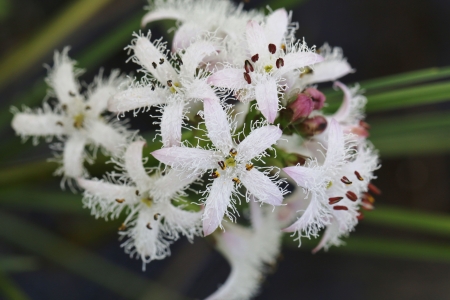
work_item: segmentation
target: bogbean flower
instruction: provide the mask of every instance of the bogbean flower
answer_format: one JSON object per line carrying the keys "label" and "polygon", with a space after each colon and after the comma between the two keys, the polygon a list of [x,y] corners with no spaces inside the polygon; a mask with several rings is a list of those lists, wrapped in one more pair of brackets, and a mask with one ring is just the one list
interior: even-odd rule
{"label": "bogbean flower", "polygon": [[207,300],[220,300],[224,299],[233,300],[249,299],[257,293],[263,275],[267,269],[266,265],[273,265],[280,250],[281,238],[281,232],[278,228],[276,214],[269,210],[259,207],[257,203],[251,200],[250,205],[251,220],[252,226],[249,228],[233,224],[226,224],[226,231],[216,235],[217,241],[217,248],[221,252],[231,265],[231,272],[225,283],[214,293],[205,299]]}
{"label": "bogbean flower", "polygon": [[158,83],[152,82],[148,78],[144,78],[141,83],[132,85],[126,90],[116,94],[109,102],[109,110],[115,112],[121,112],[159,105],[162,105],[161,129],[162,142],[165,147],[179,145],[181,138],[181,132],[186,106],[191,102],[208,98],[217,98],[215,92],[206,82],[207,73],[198,68],[205,56],[216,54],[217,48],[211,40],[207,41],[199,39],[181,52],[173,59],[169,59],[164,43],[159,40],[154,44],[150,42],[150,33],[146,36],[135,34],[135,38],[129,47],[134,53],[132,60],[143,67],[142,71],[156,80]]}
{"label": "bogbean flower", "polygon": [[200,233],[201,213],[183,210],[181,206],[174,205],[173,200],[182,195],[184,190],[197,178],[176,170],[170,170],[164,175],[157,174],[149,176],[143,165],[142,156],[142,151],[145,141],[135,141],[127,147],[122,159],[116,161],[123,170],[122,174],[112,174],[108,180],[96,180],[78,179],[78,185],[85,190],[83,202],[85,206],[90,209],[92,214],[98,217],[115,219],[123,212],[127,212],[128,216],[119,229],[120,235],[129,239],[121,245],[131,256],[135,254],[142,259],[144,269],[146,263],[156,259],[164,259],[170,252],[169,245],[182,234],[192,241],[193,237]]}
{"label": "bogbean flower", "polygon": [[27,108],[22,112],[16,112],[11,125],[16,132],[23,137],[59,137],[63,142],[61,159],[62,167],[56,172],[70,178],[77,178],[86,174],[82,163],[88,158],[84,148],[89,145],[103,149],[109,153],[116,154],[121,145],[125,144],[130,134],[126,130],[120,123],[103,118],[102,114],[106,108],[108,99],[118,91],[118,86],[125,81],[117,71],[113,71],[108,79],[103,78],[101,71],[87,91],[86,95],[80,94],[80,87],[76,77],[83,72],[74,68],[75,62],[68,57],[68,46],[61,52],[54,52],[54,66],[48,73],[47,81],[52,90],[50,95],[55,97],[59,101],[53,109],[45,102],[43,108],[33,111]]}
{"label": "bogbean flower", "polygon": [[281,135],[281,131],[278,127],[271,125],[266,125],[255,129],[243,140],[238,144],[233,140],[231,134],[232,128],[225,112],[219,102],[213,99],[204,99],[204,117],[207,130],[207,135],[215,147],[210,150],[183,146],[179,147],[169,147],[154,151],[152,155],[161,162],[174,168],[189,171],[195,174],[200,174],[212,169],[213,183],[208,186],[203,217],[203,230],[205,236],[211,234],[218,227],[222,227],[221,222],[225,214],[233,221],[233,213],[228,211],[228,207],[235,211],[233,196],[237,198],[237,189],[242,185],[259,201],[273,205],[280,205],[286,191],[279,186],[282,182],[276,180],[276,176],[268,177],[271,167],[262,172],[252,164],[252,160],[256,160],[267,154],[266,150],[276,143]]}
{"label": "bogbean flower", "polygon": [[287,14],[285,10],[281,10],[273,14],[274,18],[263,27],[255,21],[249,21],[246,28],[247,59],[239,65],[235,67],[227,66],[221,70],[217,71],[208,78],[208,82],[217,87],[229,89],[235,91],[238,99],[244,102],[250,101],[256,99],[258,108],[269,123],[273,123],[280,106],[278,94],[284,90],[285,86],[285,82],[283,75],[295,70],[302,68],[321,62],[323,58],[319,55],[309,50],[305,44],[299,42],[293,45],[288,45],[284,44],[284,37],[287,30],[288,18]]}

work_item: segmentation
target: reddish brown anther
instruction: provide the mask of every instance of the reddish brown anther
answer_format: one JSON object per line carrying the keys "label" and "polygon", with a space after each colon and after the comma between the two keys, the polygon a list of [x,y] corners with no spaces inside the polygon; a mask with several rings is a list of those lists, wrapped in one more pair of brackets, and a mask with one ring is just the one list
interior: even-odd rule
{"label": "reddish brown anther", "polygon": [[343,199],[343,197],[332,197],[330,198],[329,199],[329,204],[332,205],[337,203]]}
{"label": "reddish brown anther", "polygon": [[361,120],[360,119],[359,125],[368,131],[370,130],[370,125],[367,123]]}
{"label": "reddish brown anther", "polygon": [[278,58],[276,61],[276,67],[279,68],[280,68],[284,66],[284,60],[282,58]]}
{"label": "reddish brown anther", "polygon": [[356,176],[358,180],[363,181],[364,179],[360,174],[358,171],[355,171],[354,173]]}
{"label": "reddish brown anther", "polygon": [[360,221],[364,219],[364,214],[361,212],[359,212],[357,216],[357,220]]}
{"label": "reddish brown anther", "polygon": [[249,84],[251,84],[251,78],[249,74],[248,73],[244,73],[244,77],[245,81]]}
{"label": "reddish brown anther", "polygon": [[341,178],[341,182],[342,182],[347,185],[351,185],[352,184],[352,180],[351,182],[346,176],[344,176]]}
{"label": "reddish brown anther", "polygon": [[253,55],[251,58],[252,62],[254,62],[254,63],[258,61],[259,57],[259,55],[257,54]]}
{"label": "reddish brown anther", "polygon": [[349,200],[354,201],[356,201],[358,199],[357,195],[353,192],[352,191],[348,191],[346,194],[346,196]]}
{"label": "reddish brown anther", "polygon": [[347,206],[343,206],[337,205],[332,208],[335,210],[348,210],[348,207]]}
{"label": "reddish brown anther", "polygon": [[253,72],[254,70],[253,66],[252,65],[249,61],[250,60],[245,60],[244,68],[247,74],[248,73]]}
{"label": "reddish brown anther", "polygon": [[376,195],[380,195],[381,194],[381,190],[374,185],[375,184],[369,183],[368,187],[369,191]]}
{"label": "reddish brown anther", "polygon": [[276,45],[274,44],[269,44],[268,47],[270,53],[275,54],[276,50]]}
{"label": "reddish brown anther", "polygon": [[363,197],[362,199],[369,202],[373,204],[375,201],[375,199],[371,194],[367,193],[363,193]]}

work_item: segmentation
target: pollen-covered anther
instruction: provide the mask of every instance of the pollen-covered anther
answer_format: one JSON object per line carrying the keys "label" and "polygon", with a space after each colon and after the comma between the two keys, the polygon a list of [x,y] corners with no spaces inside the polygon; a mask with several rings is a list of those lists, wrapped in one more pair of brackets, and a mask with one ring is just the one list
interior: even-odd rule
{"label": "pollen-covered anther", "polygon": [[306,75],[308,74],[312,74],[313,72],[313,71],[310,67],[306,67],[302,70],[304,71],[300,74],[300,78],[301,78]]}
{"label": "pollen-covered anther", "polygon": [[167,80],[167,85],[170,87],[172,87],[172,80]]}
{"label": "pollen-covered anther", "polygon": [[124,199],[116,199],[114,200],[118,203],[122,203],[126,200]]}
{"label": "pollen-covered anther", "polygon": [[339,202],[344,198],[342,197],[333,197],[329,198],[329,204],[331,205],[335,204]]}
{"label": "pollen-covered anther", "polygon": [[229,154],[234,157],[237,155],[237,150],[233,148],[229,151]]}
{"label": "pollen-covered anther", "polygon": [[157,64],[154,62],[152,62],[152,65],[155,70],[157,68]]}
{"label": "pollen-covered anther", "polygon": [[252,62],[254,62],[254,63],[258,61],[259,57],[259,54],[256,54],[251,57]]}
{"label": "pollen-covered anther", "polygon": [[375,184],[369,183],[368,187],[369,191],[376,195],[380,195],[381,194],[381,190],[374,185]]}
{"label": "pollen-covered anther", "polygon": [[371,194],[367,193],[363,193],[363,201],[365,200],[373,204],[375,201],[375,199]]}
{"label": "pollen-covered anther", "polygon": [[355,171],[354,173],[356,176],[358,180],[363,181],[364,179],[360,174],[358,171]]}
{"label": "pollen-covered anther", "polygon": [[154,213],[154,219],[156,222],[161,215],[160,213],[156,213],[155,215]]}
{"label": "pollen-covered anther", "polygon": [[120,227],[117,229],[120,231],[124,231],[126,228],[126,226],[123,222]]}
{"label": "pollen-covered anther", "polygon": [[244,76],[245,81],[249,84],[251,84],[252,80],[251,82],[251,78],[249,74],[244,72],[243,74]]}
{"label": "pollen-covered anther", "polygon": [[344,176],[341,178],[341,182],[342,182],[347,185],[351,185],[352,184],[352,180],[351,182],[346,176]]}
{"label": "pollen-covered anther", "polygon": [[247,171],[249,171],[253,169],[254,167],[254,165],[252,164],[246,164],[245,166]]}
{"label": "pollen-covered anther", "polygon": [[237,184],[238,184],[242,181],[238,180],[240,179],[236,177],[231,180]]}
{"label": "pollen-covered anther", "polygon": [[245,60],[244,68],[247,74],[248,73],[253,72],[254,70],[253,66],[252,65],[249,61],[250,60]]}
{"label": "pollen-covered anther", "polygon": [[348,207],[346,206],[337,205],[332,207],[334,208],[332,209],[337,210],[348,210]]}
{"label": "pollen-covered anther", "polygon": [[217,170],[211,173],[211,177],[215,179],[216,178],[220,177],[220,174]]}
{"label": "pollen-covered anther", "polygon": [[356,201],[358,199],[357,195],[353,192],[352,191],[348,191],[346,194],[346,196],[349,200],[354,201]]}
{"label": "pollen-covered anther", "polygon": [[91,106],[87,105],[85,108],[85,110],[90,110],[91,108]]}
{"label": "pollen-covered anther", "polygon": [[59,121],[58,122],[57,120],[56,125],[60,126],[64,126],[63,122]]}
{"label": "pollen-covered anther", "polygon": [[73,92],[71,91],[67,92],[69,93],[69,96],[74,97],[77,95]]}
{"label": "pollen-covered anther", "polygon": [[276,45],[274,44],[269,44],[268,47],[268,49],[271,54],[275,54],[276,50]]}
{"label": "pollen-covered anther", "polygon": [[281,44],[280,48],[286,53],[287,47],[286,49],[286,44],[282,43],[284,44]]}
{"label": "pollen-covered anther", "polygon": [[150,223],[151,222],[147,223],[146,227],[150,230],[152,230],[152,228]]}
{"label": "pollen-covered anther", "polygon": [[136,190],[135,193],[136,196],[139,196],[140,194],[139,190]]}
{"label": "pollen-covered anther", "polygon": [[225,170],[226,169],[226,165],[224,161],[219,161],[218,164],[222,170]]}
{"label": "pollen-covered anther", "polygon": [[160,65],[164,63],[164,58],[160,58],[159,65],[160,63]]}
{"label": "pollen-covered anther", "polygon": [[279,68],[280,68],[284,66],[284,60],[282,58],[278,58],[276,61],[276,67]]}

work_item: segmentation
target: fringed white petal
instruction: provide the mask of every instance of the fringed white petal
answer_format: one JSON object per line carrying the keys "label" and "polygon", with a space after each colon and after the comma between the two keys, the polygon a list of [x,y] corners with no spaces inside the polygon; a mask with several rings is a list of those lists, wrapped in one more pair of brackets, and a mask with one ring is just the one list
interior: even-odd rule
{"label": "fringed white petal", "polygon": [[282,132],[277,126],[269,125],[254,129],[237,147],[237,159],[241,161],[245,161],[250,160],[258,156],[277,142],[277,140],[282,136]]}
{"label": "fringed white petal", "polygon": [[61,135],[67,133],[65,129],[64,123],[62,121],[66,119],[61,116],[54,113],[46,112],[39,112],[37,113],[16,113],[13,118],[11,126],[15,130],[16,134],[23,136],[38,136]]}
{"label": "fringed white petal", "polygon": [[271,179],[261,172],[254,168],[249,171],[243,171],[241,174],[240,179],[249,192],[256,197],[259,201],[267,203],[273,205],[277,206],[282,204],[283,199],[283,195],[279,188]]}
{"label": "fringed white petal", "polygon": [[161,88],[155,87],[133,87],[118,93],[109,99],[108,104],[108,110],[112,112],[124,112],[141,108],[146,107],[154,106],[165,102],[165,94]]}
{"label": "fringed white petal", "polygon": [[215,231],[217,227],[222,228],[221,222],[225,214],[227,214],[227,208],[231,200],[230,199],[232,192],[234,188],[234,182],[227,176],[220,176],[214,180],[209,194],[207,199],[205,203],[205,209],[203,217],[203,232],[205,237]]}
{"label": "fringed white petal", "polygon": [[288,14],[284,8],[280,8],[272,12],[267,18],[264,30],[267,38],[268,43],[274,44],[277,48],[281,46],[281,43],[287,30],[288,24]]}
{"label": "fringed white petal", "polygon": [[172,50],[175,52],[184,49],[188,48],[191,43],[199,36],[205,31],[203,29],[196,24],[190,23],[184,23],[176,30],[174,36],[172,44]]}
{"label": "fringed white petal", "polygon": [[174,198],[180,193],[186,189],[191,183],[198,179],[198,176],[192,176],[191,172],[181,170],[171,169],[165,175],[160,177],[154,182],[153,187],[151,191],[151,195],[156,202],[161,201],[167,201]]}
{"label": "fringed white petal", "polygon": [[93,115],[100,115],[107,108],[108,100],[117,93],[119,88],[121,84],[125,83],[127,81],[122,77],[121,77],[119,72],[120,71],[116,70],[111,72],[111,74],[108,79],[102,79],[103,71],[95,78],[95,86],[89,92],[87,104],[90,108],[90,113]]}
{"label": "fringed white petal", "polygon": [[64,173],[64,176],[72,178],[76,178],[83,177],[84,173],[84,169],[83,165],[85,153],[86,140],[83,136],[79,135],[71,135],[66,141],[64,146],[63,155],[63,164],[62,168]]}
{"label": "fringed white petal", "polygon": [[166,147],[179,146],[181,142],[181,133],[183,121],[183,111],[185,104],[183,101],[172,101],[167,105],[165,106],[162,114],[161,121],[161,134],[163,146]]}
{"label": "fringed white petal", "polygon": [[284,66],[279,69],[275,72],[276,76],[281,76],[286,73],[290,71],[308,66],[314,65],[314,64],[322,62],[324,58],[316,53],[310,52],[297,52],[293,53],[289,53],[285,55],[284,60]]}
{"label": "fringed white petal", "polygon": [[205,57],[212,54],[217,52],[217,47],[209,41],[202,40],[198,40],[189,45],[189,47],[185,48],[185,52],[182,56],[183,64],[180,68],[181,74],[187,76],[191,76],[195,74],[196,70]]}
{"label": "fringed white petal", "polygon": [[273,123],[276,117],[278,110],[278,87],[276,82],[274,78],[270,77],[265,81],[256,84],[255,89],[255,94],[256,100],[258,104],[258,108],[269,123]]}
{"label": "fringed white petal", "polygon": [[298,186],[305,188],[311,188],[316,186],[316,184],[320,184],[322,183],[316,181],[316,179],[320,177],[321,172],[320,171],[313,168],[306,167],[302,166],[290,166],[292,167],[287,167],[283,168],[283,171],[287,174],[296,182]]}
{"label": "fringed white petal", "polygon": [[187,99],[203,99],[207,98],[211,99],[215,99],[218,101],[220,101],[211,87],[204,79],[199,79],[195,78],[190,84],[188,88],[185,93],[186,100]]}
{"label": "fringed white petal", "polygon": [[164,8],[163,9],[159,9],[151,10],[143,16],[141,23],[142,28],[143,27],[149,23],[155,21],[167,19],[173,19],[183,21],[185,20],[185,14],[182,13],[176,10]]}
{"label": "fringed white petal", "polygon": [[261,60],[263,56],[269,56],[268,44],[269,45],[264,29],[255,21],[248,21],[246,28],[246,35],[248,48],[251,56],[258,54]]}
{"label": "fringed white petal", "polygon": [[187,211],[180,208],[174,206],[170,204],[164,213],[165,221],[172,230],[177,233],[179,232],[185,236],[191,241],[195,236],[199,236],[201,233],[201,224],[202,212],[197,212]]}
{"label": "fringed white petal", "polygon": [[339,246],[345,243],[340,240],[341,234],[339,228],[339,223],[334,218],[330,225],[328,225],[319,243],[312,251],[314,254],[323,248],[327,251],[329,247],[333,246]]}
{"label": "fringed white petal", "polygon": [[147,144],[143,141],[135,141],[128,146],[125,152],[124,157],[124,163],[125,169],[128,175],[136,184],[138,188],[142,190],[146,190],[153,187],[153,181],[148,175],[143,164],[142,157],[143,147]]}
{"label": "fringed white petal", "polygon": [[330,81],[334,81],[354,71],[353,70],[350,65],[346,60],[326,60],[314,66],[313,74],[308,74],[302,78],[302,83],[306,85],[307,84],[312,84]]}
{"label": "fringed white petal", "polygon": [[208,78],[207,82],[214,86],[231,89],[234,90],[238,90],[246,87],[247,85],[244,78],[244,69],[226,68],[221,70],[217,71]]}
{"label": "fringed white petal", "polygon": [[191,170],[194,174],[201,173],[209,169],[213,169],[217,167],[217,162],[214,158],[215,152],[198,148],[182,147],[167,147],[155,151],[151,153],[153,156],[161,162],[174,168],[181,169]]}
{"label": "fringed white petal", "polygon": [[89,142],[90,144],[99,145],[105,149],[110,153],[114,155],[117,155],[122,147],[126,144],[127,140],[127,136],[124,128],[121,128],[116,125],[113,127],[112,123],[108,124],[104,123],[104,121],[100,120],[91,120],[88,127],[87,134],[90,140]]}
{"label": "fringed white petal", "polygon": [[227,118],[227,115],[223,108],[218,99],[204,99],[204,115],[206,127],[208,132],[207,134],[210,139],[213,143],[216,148],[220,150],[224,153],[229,153],[233,145],[231,134],[231,127]]}

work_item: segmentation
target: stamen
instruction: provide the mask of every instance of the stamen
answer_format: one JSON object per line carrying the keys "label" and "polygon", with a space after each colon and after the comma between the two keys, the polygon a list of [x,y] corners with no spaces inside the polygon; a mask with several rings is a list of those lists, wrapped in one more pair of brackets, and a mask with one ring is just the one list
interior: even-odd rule
{"label": "stamen", "polygon": [[156,213],[154,216],[154,219],[156,222],[161,214],[160,213]]}
{"label": "stamen", "polygon": [[249,73],[254,71],[254,69],[252,65],[249,61],[250,60],[245,60],[244,68],[247,73]]}
{"label": "stamen", "polygon": [[337,203],[343,199],[343,197],[332,197],[330,198],[329,199],[329,204],[332,205]]}
{"label": "stamen", "polygon": [[74,92],[70,91],[68,92],[69,94],[69,96],[74,97],[75,97],[76,94]]}
{"label": "stamen", "polygon": [[272,44],[269,44],[268,47],[269,51],[271,54],[275,54],[276,50],[276,45]]}
{"label": "stamen", "polygon": [[90,110],[91,109],[91,105],[90,107],[89,105],[85,107],[85,110]]}
{"label": "stamen", "polygon": [[282,58],[278,58],[276,61],[276,67],[279,68],[280,68],[284,66],[284,60]]}
{"label": "stamen", "polygon": [[115,201],[119,203],[122,203],[126,200],[124,199],[115,199]]}
{"label": "stamen", "polygon": [[152,65],[155,70],[157,68],[157,64],[154,62],[152,62]]}
{"label": "stamen", "polygon": [[183,62],[180,57],[179,59],[178,57],[177,61],[180,66],[183,65]]}
{"label": "stamen", "polygon": [[360,174],[358,171],[355,171],[354,173],[356,176],[358,180],[363,181],[364,179]]}
{"label": "stamen", "polygon": [[351,185],[353,183],[345,176],[344,175],[341,179],[341,183],[342,182],[347,185]]}
{"label": "stamen", "polygon": [[236,177],[231,180],[237,184],[239,184],[241,181]]}
{"label": "stamen", "polygon": [[249,171],[253,169],[254,168],[253,164],[246,164],[246,166],[245,166],[247,171]]}
{"label": "stamen", "polygon": [[349,200],[354,201],[356,201],[358,198],[356,194],[351,191],[348,191],[346,194],[346,196]]}
{"label": "stamen", "polygon": [[346,206],[342,206],[336,205],[338,206],[334,206],[333,209],[336,210],[348,210],[348,207]]}
{"label": "stamen", "polygon": [[251,78],[249,74],[248,73],[244,73],[244,77],[245,81],[249,84],[251,84]]}
{"label": "stamen", "polygon": [[369,191],[376,195],[380,195],[381,194],[381,190],[374,185],[375,184],[369,183],[368,187]]}
{"label": "stamen", "polygon": [[152,228],[150,224],[150,223],[151,222],[147,223],[146,227],[151,230],[152,230]]}
{"label": "stamen", "polygon": [[164,58],[160,58],[159,65],[160,63],[160,65],[164,63]]}
{"label": "stamen", "polygon": [[258,61],[259,57],[259,55],[257,54],[253,55],[251,58],[252,62],[254,62],[254,63]]}
{"label": "stamen", "polygon": [[280,48],[286,53],[286,44],[283,43],[283,45],[282,43]]}
{"label": "stamen", "polygon": [[63,103],[62,108],[65,112],[67,110],[67,106],[68,105],[64,104]]}
{"label": "stamen", "polygon": [[140,196],[139,190],[136,190],[135,192],[136,196]]}
{"label": "stamen", "polygon": [[56,125],[60,126],[64,126],[64,125],[61,121],[57,121],[56,124]]}
{"label": "stamen", "polygon": [[225,170],[226,169],[226,165],[224,161],[219,161],[218,164],[222,170]]}
{"label": "stamen", "polygon": [[117,229],[120,231],[124,231],[126,228],[126,226],[123,222],[120,227]]}
{"label": "stamen", "polygon": [[171,87],[172,87],[172,80],[168,80],[167,83],[168,86]]}
{"label": "stamen", "polygon": [[362,208],[366,210],[370,210],[369,211],[374,209],[374,208],[373,204],[364,199],[363,198],[361,205]]}
{"label": "stamen", "polygon": [[361,212],[359,212],[357,216],[357,220],[360,221],[364,219],[364,214]]}
{"label": "stamen", "polygon": [[237,155],[237,150],[233,148],[229,151],[229,154],[234,157]]}
{"label": "stamen", "polygon": [[369,124],[361,120],[360,119],[359,125],[368,131],[371,128]]}
{"label": "stamen", "polygon": [[373,204],[375,201],[375,199],[371,194],[367,193],[363,193],[363,201],[365,200]]}
{"label": "stamen", "polygon": [[215,171],[212,173],[211,172],[211,177],[215,179],[216,178],[220,177],[220,174],[217,170]]}
{"label": "stamen", "polygon": [[151,87],[152,92],[153,91],[155,90],[155,86],[153,84]]}

